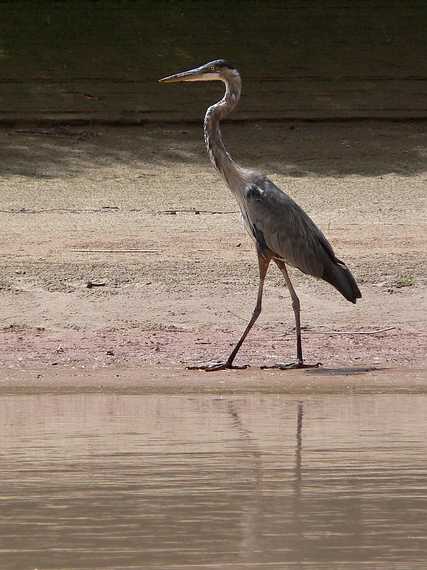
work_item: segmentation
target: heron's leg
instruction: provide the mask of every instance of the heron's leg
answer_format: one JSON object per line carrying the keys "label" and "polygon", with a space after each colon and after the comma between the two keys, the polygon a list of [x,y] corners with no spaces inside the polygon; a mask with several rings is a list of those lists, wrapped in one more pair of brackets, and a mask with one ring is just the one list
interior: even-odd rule
{"label": "heron's leg", "polygon": [[257,249],[258,256],[259,274],[259,284],[256,304],[251,318],[242,335],[228,358],[225,362],[216,362],[210,363],[204,366],[188,367],[192,369],[202,369],[208,371],[213,371],[234,368],[245,368],[248,366],[239,367],[233,366],[233,362],[240,348],[251,329],[261,313],[264,282],[271,259],[269,255],[264,255]]}
{"label": "heron's leg", "polygon": [[300,302],[289,276],[285,263],[278,260],[275,260],[285,279],[286,285],[290,293],[292,302],[292,307],[294,312],[295,318],[296,329],[297,349],[297,359],[298,363],[303,363],[301,332],[300,309]]}
{"label": "heron's leg", "polygon": [[301,332],[300,309],[300,302],[289,276],[285,263],[278,259],[274,259],[275,262],[284,276],[286,284],[291,296],[293,309],[295,318],[295,323],[297,347],[297,361],[289,364],[278,364],[271,367],[274,368],[287,369],[296,368],[307,368],[318,367],[321,363],[311,364],[305,364],[303,358]]}
{"label": "heron's leg", "polygon": [[262,307],[262,298],[265,279],[271,258],[265,257],[258,251],[259,275],[259,284],[256,304],[251,318],[241,337],[234,348],[227,360],[227,364],[231,365],[245,339],[261,313]]}

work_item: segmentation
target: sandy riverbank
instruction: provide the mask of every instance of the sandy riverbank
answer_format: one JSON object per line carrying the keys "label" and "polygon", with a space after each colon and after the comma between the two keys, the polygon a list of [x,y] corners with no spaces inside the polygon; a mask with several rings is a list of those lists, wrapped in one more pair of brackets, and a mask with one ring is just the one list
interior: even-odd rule
{"label": "sandy riverbank", "polygon": [[[143,370],[141,377],[151,379],[157,368],[160,376],[189,377],[184,367],[226,356],[251,314],[256,295],[257,269],[252,243],[242,229],[234,201],[209,164],[202,144],[200,125],[182,127],[10,129],[0,131],[2,161],[1,196],[0,359],[3,379],[13,372],[37,370],[43,377],[49,370],[90,370],[96,375],[119,370]],[[230,150],[240,162],[263,170],[304,207],[331,240],[338,256],[348,263],[360,284],[363,297],[356,307],[345,301],[333,288],[294,271],[292,276],[301,299],[306,359],[322,362],[325,368],[383,368],[424,370],[427,364],[427,303],[425,290],[427,261],[426,168],[427,141],[424,123],[357,122],[353,123],[263,123],[226,125],[224,131]],[[263,315],[242,349],[239,362],[256,366],[295,358],[293,316],[288,294],[279,273],[274,269],[268,274]],[[258,376],[253,370],[232,376],[244,382],[247,375]],[[90,282],[101,286],[87,288]]]}

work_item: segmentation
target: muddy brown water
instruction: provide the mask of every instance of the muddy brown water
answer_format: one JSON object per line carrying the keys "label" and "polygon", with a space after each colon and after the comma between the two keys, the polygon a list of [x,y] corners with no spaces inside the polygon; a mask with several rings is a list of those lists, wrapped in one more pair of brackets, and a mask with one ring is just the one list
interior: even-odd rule
{"label": "muddy brown water", "polygon": [[127,395],[90,393],[86,394],[1,395],[0,400],[0,445],[2,469],[0,496],[0,567],[4,570],[115,569],[271,569],[403,569],[426,568],[427,554],[427,493],[426,394],[328,395],[245,394]]}

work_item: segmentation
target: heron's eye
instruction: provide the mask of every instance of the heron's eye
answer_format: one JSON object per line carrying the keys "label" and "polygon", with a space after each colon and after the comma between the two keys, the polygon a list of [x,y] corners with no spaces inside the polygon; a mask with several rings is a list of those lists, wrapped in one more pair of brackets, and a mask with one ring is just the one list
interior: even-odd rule
{"label": "heron's eye", "polygon": [[215,67],[213,66],[212,65],[209,69],[211,70],[209,71],[215,71]]}

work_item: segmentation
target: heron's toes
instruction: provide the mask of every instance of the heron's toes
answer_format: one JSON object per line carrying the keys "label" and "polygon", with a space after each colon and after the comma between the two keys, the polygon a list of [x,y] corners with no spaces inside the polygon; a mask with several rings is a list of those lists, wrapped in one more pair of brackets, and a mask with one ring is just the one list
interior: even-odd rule
{"label": "heron's toes", "polygon": [[323,364],[319,362],[311,364],[299,361],[288,363],[278,363],[273,365],[265,366],[261,366],[262,369],[276,369],[285,370],[295,369],[318,368]]}
{"label": "heron's toes", "polygon": [[232,364],[227,362],[219,361],[213,361],[215,362],[210,362],[205,365],[188,366],[187,369],[192,370],[203,370],[208,372],[224,370],[231,369],[244,369],[248,368],[248,365],[238,366]]}

